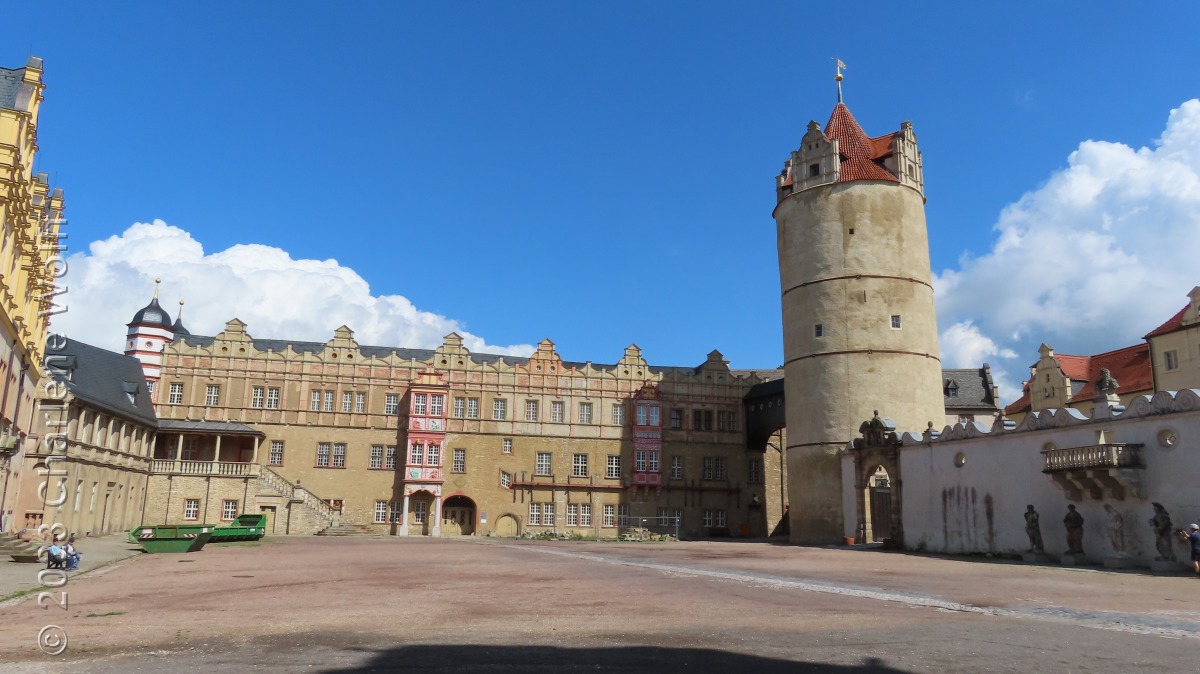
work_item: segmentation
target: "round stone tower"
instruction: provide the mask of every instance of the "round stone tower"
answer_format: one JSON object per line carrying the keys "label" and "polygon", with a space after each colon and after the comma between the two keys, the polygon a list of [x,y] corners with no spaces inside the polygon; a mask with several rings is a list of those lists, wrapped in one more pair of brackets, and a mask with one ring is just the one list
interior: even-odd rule
{"label": "round stone tower", "polygon": [[899,131],[874,138],[866,136],[842,100],[838,102],[823,132],[814,120],[777,180],[776,218],[783,314],[789,510],[791,541],[803,544],[831,543],[855,532],[844,524],[840,452],[876,410],[895,423],[898,430],[923,431],[931,420],[939,425],[944,416],[941,370],[925,216],[921,157],[911,123],[904,121]]}

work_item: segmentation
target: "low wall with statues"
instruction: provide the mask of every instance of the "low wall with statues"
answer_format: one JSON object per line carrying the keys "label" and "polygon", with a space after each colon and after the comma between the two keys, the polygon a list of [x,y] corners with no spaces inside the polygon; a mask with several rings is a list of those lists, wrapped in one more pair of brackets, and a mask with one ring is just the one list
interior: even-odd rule
{"label": "low wall with statues", "polygon": [[[1045,559],[1076,563],[1103,563],[1109,566],[1168,567],[1173,557],[1181,566],[1190,560],[1190,548],[1174,532],[1200,520],[1200,389],[1137,397],[1126,407],[1099,401],[1090,415],[1070,408],[1028,414],[1019,426],[999,419],[991,426],[964,424],[922,434],[887,432],[883,450],[869,450],[867,433],[843,453],[845,535],[863,541],[863,512],[878,495],[864,492],[864,475],[873,475],[877,457],[892,457],[891,489],[897,494],[893,509],[900,511],[891,526],[896,545],[912,550],[958,554],[1023,555],[1036,558],[1039,532]],[[1074,551],[1066,523],[1070,504],[1083,519],[1081,531],[1076,518]]]}

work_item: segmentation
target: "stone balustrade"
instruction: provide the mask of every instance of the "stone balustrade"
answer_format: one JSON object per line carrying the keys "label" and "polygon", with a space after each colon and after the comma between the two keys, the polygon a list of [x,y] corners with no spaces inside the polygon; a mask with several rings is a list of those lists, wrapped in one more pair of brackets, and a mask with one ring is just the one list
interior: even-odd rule
{"label": "stone balustrade", "polygon": [[255,463],[239,462],[188,461],[180,460],[156,460],[151,463],[151,472],[155,474],[167,474],[209,476],[243,477],[250,476],[257,477],[259,473],[259,465]]}

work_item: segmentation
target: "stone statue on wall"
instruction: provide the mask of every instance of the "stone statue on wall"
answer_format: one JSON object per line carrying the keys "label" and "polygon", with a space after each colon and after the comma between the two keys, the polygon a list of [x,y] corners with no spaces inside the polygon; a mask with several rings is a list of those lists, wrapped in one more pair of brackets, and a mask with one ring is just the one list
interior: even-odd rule
{"label": "stone statue on wall", "polygon": [[1156,541],[1156,547],[1158,554],[1155,561],[1176,561],[1176,555],[1171,538],[1175,534],[1169,514],[1161,503],[1153,502],[1154,516],[1148,521],[1155,533]]}
{"label": "stone statue on wall", "polygon": [[1066,530],[1067,536],[1068,554],[1083,554],[1082,544],[1084,519],[1080,513],[1077,512],[1075,504],[1069,504],[1067,513],[1063,520]]}
{"label": "stone statue on wall", "polygon": [[1112,549],[1116,555],[1123,555],[1126,551],[1126,543],[1123,528],[1123,516],[1111,505],[1106,503],[1103,507],[1107,514],[1107,522],[1106,527]]}
{"label": "stone statue on wall", "polygon": [[1030,544],[1030,552],[1039,554],[1044,552],[1044,548],[1042,536],[1040,529],[1040,517],[1032,504],[1027,505],[1027,510],[1024,515],[1025,523],[1025,530],[1029,538]]}

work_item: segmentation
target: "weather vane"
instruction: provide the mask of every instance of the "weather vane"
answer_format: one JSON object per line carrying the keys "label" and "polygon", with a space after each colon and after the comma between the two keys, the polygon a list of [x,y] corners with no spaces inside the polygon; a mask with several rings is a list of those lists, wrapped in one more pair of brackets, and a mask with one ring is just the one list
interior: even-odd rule
{"label": "weather vane", "polygon": [[847,68],[846,64],[837,57],[831,57],[836,63],[836,75],[835,79],[837,83],[838,93],[838,103],[843,103],[842,92],[842,88],[841,83],[843,79],[842,69]]}

